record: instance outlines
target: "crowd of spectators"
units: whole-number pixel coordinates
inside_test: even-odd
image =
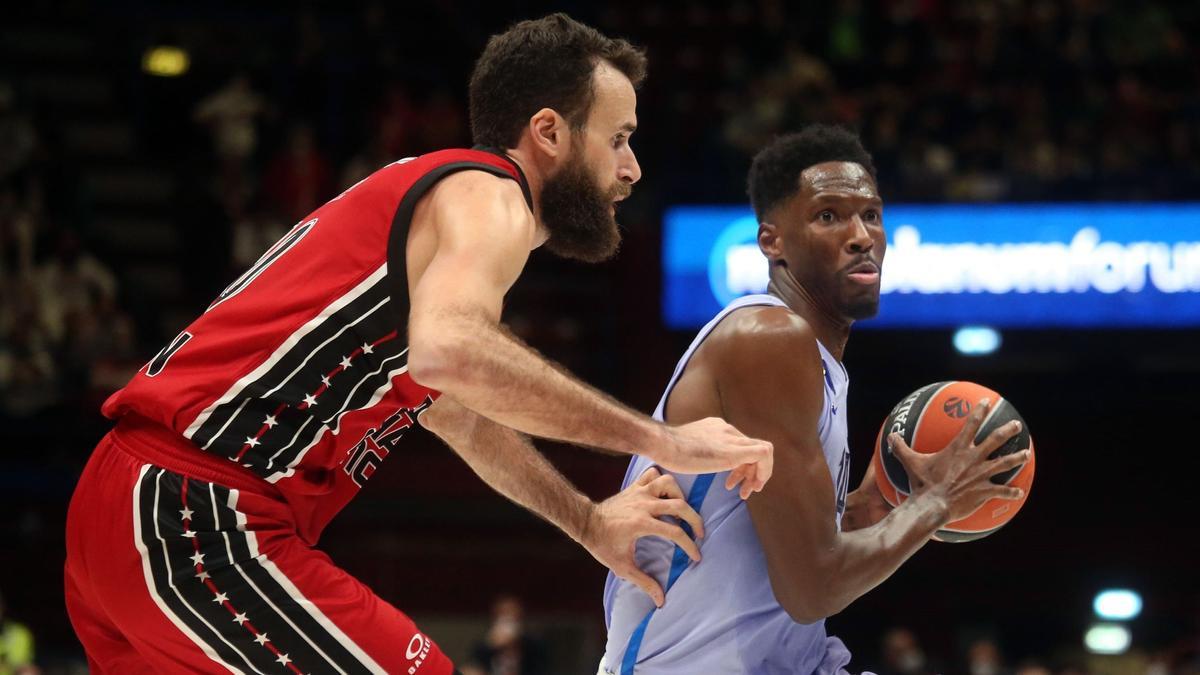
[[[0,145],[5,148],[0,165],[0,417],[15,428],[25,426],[28,419],[62,407],[96,406],[105,394],[123,382],[139,364],[133,323],[118,302],[118,285],[114,271],[83,243],[84,224],[68,187],[55,183],[59,160],[10,84],[0,80]]]
[[[748,160],[770,137],[813,121],[839,122],[859,129],[876,162],[884,196],[893,201],[1049,199],[1185,199],[1200,180],[1200,56],[1195,41],[1200,11],[1161,3],[1106,4],[1093,0],[983,0],[966,4],[932,0],[841,0],[818,7],[765,0],[724,3],[622,3],[578,8],[578,16],[649,47],[651,75],[641,99],[642,132],[633,140],[647,175],[625,218],[652,227],[661,206],[685,200],[739,201]],[[176,41],[192,52],[195,69],[170,91],[172,103],[156,106],[150,76],[133,92],[146,152],[201,166],[180,173],[182,192],[207,192],[219,224],[213,227],[225,265],[205,263],[195,301],[244,267],[302,215],[385,163],[406,155],[469,143],[464,81],[485,36],[512,19],[495,8],[477,8],[466,23],[457,4],[446,0],[415,9],[375,1],[353,10],[319,6],[294,12],[147,16],[144,43]],[[138,344],[120,305],[114,273],[85,246],[86,218],[64,206],[76,198],[55,180],[56,158],[8,83],[0,84],[0,273],[0,379],[5,413],[22,415],[58,400],[74,385],[107,387],[120,379],[107,364],[129,360]]]
[[[1200,59],[1194,36],[1200,28],[1200,10],[1160,3],[1124,3],[1114,7],[1096,0],[985,0],[965,4],[936,0],[840,1],[813,6],[767,0],[725,3],[612,3],[603,7],[580,7],[577,16],[649,48],[651,72],[640,101],[641,131],[633,141],[646,173],[641,215],[652,223],[659,206],[685,200],[741,201],[748,159],[773,136],[815,121],[843,123],[859,130],[876,160],[885,197],[897,201],[1187,199],[1200,177]],[[270,53],[246,34],[231,41],[223,24],[218,45],[195,36],[194,45],[217,62],[193,116],[208,125],[221,164],[257,160],[256,191],[285,222],[391,158],[467,143],[465,84],[472,60],[488,31],[501,28],[507,19],[479,7],[468,26],[452,2],[433,3],[419,12],[375,1],[356,13],[307,10],[283,21]]]

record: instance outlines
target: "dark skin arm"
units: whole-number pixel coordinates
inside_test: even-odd
[[[977,448],[970,445],[974,432],[937,456],[937,463],[915,459],[907,446],[896,448],[923,489],[872,525],[868,483],[856,492],[857,530],[838,532],[834,487],[818,435],[818,422],[824,402],[822,366],[816,340],[807,323],[784,307],[753,307],[735,312],[714,331],[692,360],[668,402],[667,417],[672,424],[718,413],[750,435],[775,443],[774,479],[747,503],[766,556],[770,581],[776,598],[794,620],[807,624],[833,614],[886,579],[945,523],[969,513],[989,497],[1018,497],[1017,489],[992,485],[986,478],[1024,460],[1023,452],[990,462],[985,454],[1016,432],[1009,427]],[[982,415],[971,418],[976,429]]]
[[[886,502],[875,481],[875,472],[873,463],[868,463],[867,470],[859,487],[847,495],[847,501],[841,524],[842,532],[848,532],[872,526],[884,519],[893,508]]]

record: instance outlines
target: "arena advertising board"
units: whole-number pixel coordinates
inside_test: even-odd
[[[857,324],[862,327],[951,327],[969,324],[1027,328],[1162,327],[1200,326],[1200,203],[1045,203],[1041,204],[887,205],[883,213],[889,247],[883,265],[880,314],[874,319]],[[758,222],[746,206],[681,206],[668,209],[664,221],[663,319],[672,328],[692,328],[706,323],[723,305],[744,294],[765,292],[769,268],[756,243]]]

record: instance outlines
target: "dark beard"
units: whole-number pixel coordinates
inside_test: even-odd
[[[601,190],[590,174],[580,152],[576,152],[563,168],[553,176],[546,179],[540,197],[541,218],[550,235],[545,247],[557,256],[591,263],[605,261],[614,256],[620,245],[620,232],[610,209],[616,197],[628,194],[630,187],[620,182],[608,191]]]

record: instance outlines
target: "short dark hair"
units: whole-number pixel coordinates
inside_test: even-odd
[[[800,174],[809,167],[825,162],[840,161],[859,163],[874,179],[876,172],[871,156],[862,145],[858,135],[842,127],[814,123],[799,132],[779,136],[755,156],[748,174],[748,192],[758,220],[764,222],[766,214],[798,191]]]
[[[474,67],[469,86],[469,105],[472,136],[476,144],[499,148],[515,147],[529,119],[541,108],[552,108],[566,118],[573,129],[583,128],[594,97],[592,78],[596,65],[602,60],[609,62],[638,88],[645,77],[647,62],[645,52],[622,39],[612,39],[562,13],[555,13],[539,19],[518,22],[503,33],[491,37]]]

